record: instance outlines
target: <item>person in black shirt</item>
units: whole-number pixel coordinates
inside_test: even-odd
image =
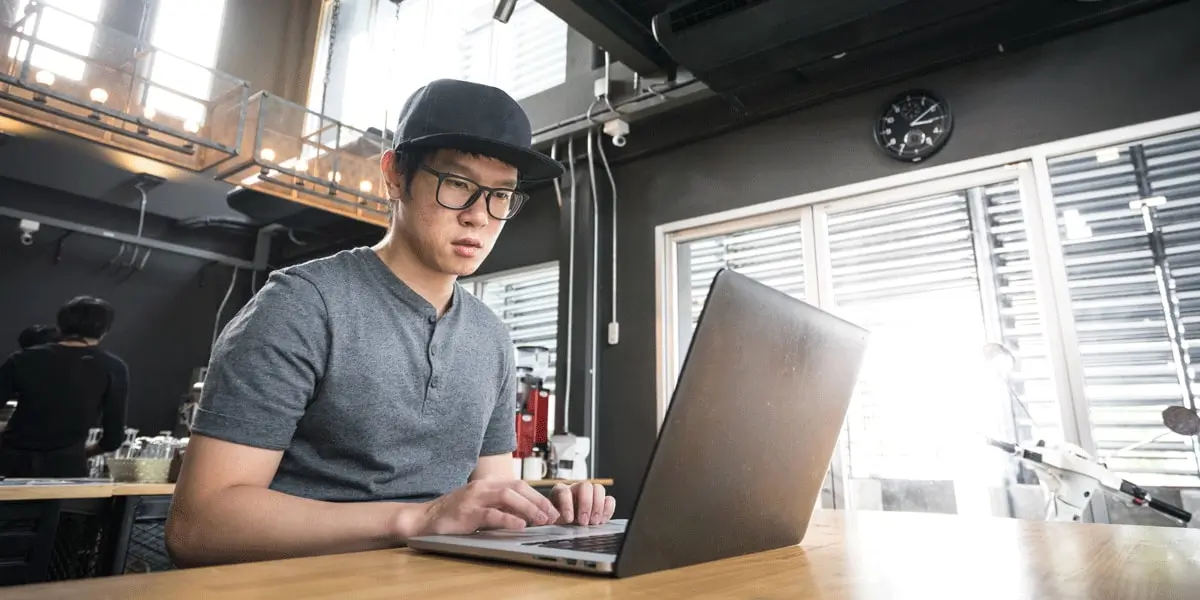
[[[122,360],[97,346],[111,328],[114,317],[112,306],[102,299],[84,296],[73,299],[60,308],[56,319],[61,338],[58,342],[32,346],[12,354],[0,367],[0,398],[17,398],[18,404],[0,440],[0,475],[10,477],[59,478],[88,477],[87,458],[117,449],[124,441],[125,410],[128,385],[128,369]],[[86,446],[88,430],[100,421],[104,432],[98,444]]]

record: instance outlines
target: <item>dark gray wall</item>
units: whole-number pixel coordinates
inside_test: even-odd
[[[654,227],[663,223],[1041,143],[1188,112],[1200,110],[1200,36],[1195,35],[1195,23],[1200,23],[1200,2],[1191,2],[1017,53],[990,58],[831,103],[615,168],[620,204],[619,242],[621,254],[618,287],[622,343],[600,349],[598,475],[614,477],[620,515],[625,515],[635,499],[656,435],[655,384]],[[919,168],[886,159],[874,146],[871,137],[873,114],[890,95],[914,85],[940,92],[954,108],[957,128],[943,152]],[[655,135],[653,124],[639,127],[630,138],[630,146]],[[607,322],[607,302],[602,302],[601,323]],[[602,284],[600,298],[612,293]]]
[[[43,226],[31,246],[20,245],[16,220],[0,216],[0,357],[16,349],[16,337],[21,329],[35,323],[53,324],[58,306],[76,295],[96,295],[111,302],[117,312],[113,330],[102,345],[123,358],[131,369],[131,395],[127,413],[128,425],[150,433],[172,428],[180,396],[187,390],[193,368],[206,365],[216,313],[231,281],[232,269],[201,260],[154,250],[139,273],[105,267],[116,254],[120,245],[113,241],[78,234]],[[136,230],[137,213],[124,208],[0,177],[0,205],[28,212],[128,232]],[[145,236],[250,258],[254,238],[208,231],[180,231],[156,215],[147,215]],[[223,314],[222,325],[244,304],[248,296],[250,274],[243,270]],[[126,250],[123,258],[128,261],[133,250]]]
[[[530,200],[517,216],[506,224],[493,251],[477,271],[478,276],[514,268],[558,260],[559,254],[558,229],[560,210],[552,190],[543,188],[533,194]]]

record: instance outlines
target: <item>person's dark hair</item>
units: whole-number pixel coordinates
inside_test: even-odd
[[[99,339],[109,332],[115,316],[112,306],[105,300],[89,296],[80,296],[70,300],[59,309],[57,316],[57,326],[60,333],[64,338],[80,338]]]
[[[59,339],[59,334],[57,330],[54,326],[38,324],[30,326],[21,331],[18,337],[18,344],[21,349],[24,349],[40,345],[57,342]]]

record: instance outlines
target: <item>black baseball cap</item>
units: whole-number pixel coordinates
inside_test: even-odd
[[[533,181],[553,179],[563,175],[564,169],[560,162],[532,149],[532,130],[528,117],[516,100],[499,88],[471,82],[451,79],[438,79],[415,91],[404,104],[397,124],[394,150],[403,151],[414,148],[449,148],[495,158],[516,167],[522,180]]]

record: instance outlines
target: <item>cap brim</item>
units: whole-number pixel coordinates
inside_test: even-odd
[[[394,149],[400,151],[410,148],[448,148],[488,156],[512,165],[517,169],[522,181],[543,181],[561,177],[566,171],[561,163],[539,152],[504,143],[467,134],[452,133],[430,135],[404,141],[396,145]]]

